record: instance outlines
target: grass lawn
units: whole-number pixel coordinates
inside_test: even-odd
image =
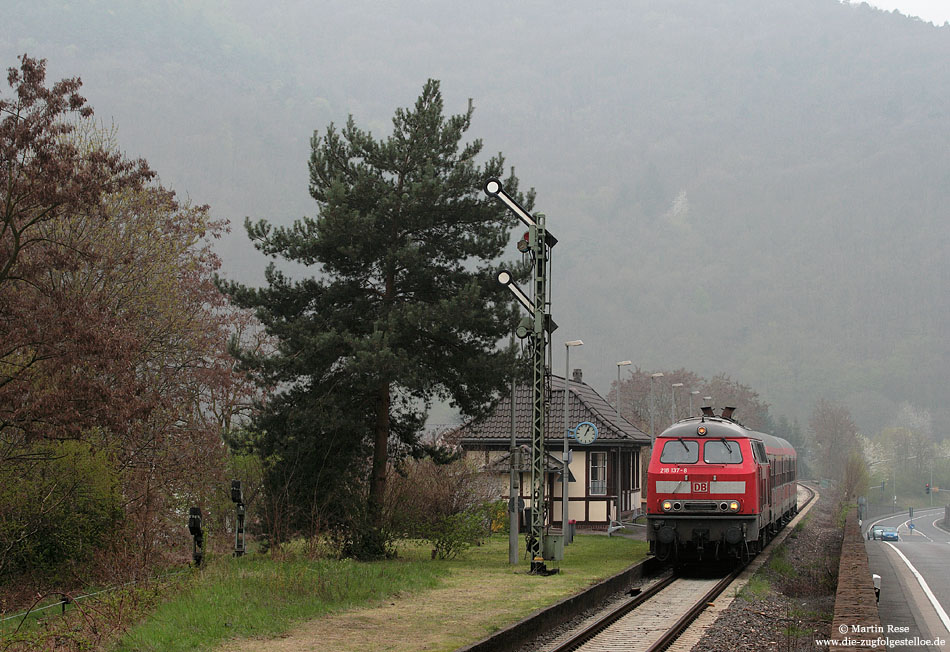
[[[646,543],[594,535],[579,535],[566,551],[560,574],[548,577],[529,576],[526,561],[513,568],[507,564],[507,536],[496,535],[483,546],[472,548],[453,560],[430,560],[430,548],[421,544],[403,544],[396,560],[371,563],[325,560],[275,562],[265,557],[221,558],[202,571],[191,585],[160,606],[146,621],[130,631],[116,649],[121,651],[226,650],[451,650],[489,634],[628,566],[645,556]]]

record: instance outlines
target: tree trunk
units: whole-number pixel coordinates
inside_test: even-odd
[[[386,484],[386,475],[388,456],[389,422],[391,397],[389,383],[383,383],[378,388],[376,408],[376,421],[371,482],[368,502],[370,523],[377,529],[381,528],[383,524],[383,503]]]

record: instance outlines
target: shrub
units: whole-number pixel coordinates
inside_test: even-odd
[[[484,504],[484,508],[489,530],[489,534],[500,533],[508,534],[509,530],[509,520],[508,505],[507,501],[501,500],[489,501]]]
[[[506,503],[497,500],[497,488],[494,482],[464,460],[441,465],[428,459],[408,462],[398,473],[394,472],[388,484],[386,515],[389,529],[403,537],[420,538],[431,543],[439,559],[452,558],[494,531],[504,528],[507,520]]]
[[[483,510],[473,509],[464,512],[437,518],[427,526],[424,538],[432,544],[436,555],[440,559],[452,559],[478,541],[485,532],[485,522]]]
[[[67,565],[87,562],[104,547],[108,539],[116,533],[122,519],[120,482],[106,451],[85,442],[73,441],[59,441],[36,446],[17,463],[6,465],[0,470],[0,552],[0,575],[30,572],[39,577],[55,579]]]

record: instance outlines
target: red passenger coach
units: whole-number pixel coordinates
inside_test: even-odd
[[[733,408],[724,408],[722,416],[716,417],[710,408],[704,408],[704,415],[679,421],[656,437],[648,470],[647,535],[652,553],[659,559],[747,558],[756,555],[797,511],[797,459],[795,449],[784,439],[750,430],[732,420]]]

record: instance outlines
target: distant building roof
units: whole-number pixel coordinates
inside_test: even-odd
[[[650,445],[650,437],[624,418],[618,417],[615,409],[588,384],[572,379],[569,383],[569,410],[568,427],[574,429],[580,422],[592,422],[598,429],[598,443],[638,445]],[[462,444],[510,442],[511,422],[511,399],[510,394],[501,400],[495,410],[481,421],[470,421],[459,427],[453,434]],[[552,375],[546,413],[545,441],[563,441],[564,429],[564,378]],[[531,387],[527,386],[518,386],[515,393],[516,437],[521,442],[530,440],[531,435],[532,405]]]

